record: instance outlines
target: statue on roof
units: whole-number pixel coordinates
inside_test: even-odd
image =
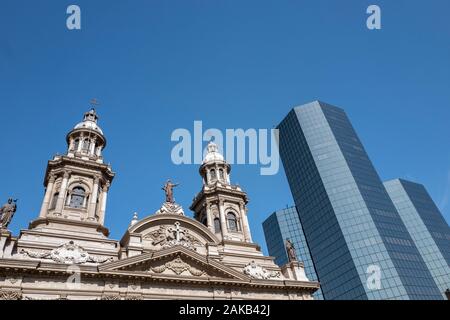
[[[179,185],[180,184],[173,184],[169,178],[162,188],[165,192],[166,198],[166,202],[171,203],[175,203],[174,197],[173,194],[173,188]]]
[[[297,258],[296,251],[294,246],[292,242],[288,239],[286,239],[286,249],[288,257],[288,260],[289,262],[298,261]]]
[[[0,210],[0,229],[6,229],[10,223],[17,209],[17,200],[18,199],[14,200],[11,198],[9,198],[6,204],[1,207]]]

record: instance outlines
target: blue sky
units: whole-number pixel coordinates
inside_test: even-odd
[[[141,218],[155,212],[163,201],[162,183],[169,177],[182,184],[176,191],[176,199],[187,211],[193,197],[202,187],[197,165],[174,166],[169,155],[174,144],[169,138],[175,128],[193,129],[194,120],[202,120],[204,128],[273,128],[292,107],[317,99],[342,107],[346,110],[382,179],[402,177],[423,183],[447,219],[450,220],[450,125],[450,30],[448,22],[450,2],[446,0],[422,1],[317,1],[212,0],[196,1],[39,1],[3,0],[0,5],[0,90],[1,122],[0,198],[3,202],[11,195],[19,199],[19,209],[10,228],[16,233],[37,217],[44,192],[43,181],[47,161],[55,154],[66,152],[65,135],[81,118],[93,97],[100,99],[100,123],[109,141],[104,155],[118,173],[110,192],[106,222],[112,238],[121,239],[135,210]],[[231,178],[249,193],[249,219],[255,240],[266,248],[261,223],[273,211],[293,203],[283,170],[274,176],[261,176],[256,165],[234,165]],[[371,31],[366,28],[366,8],[371,4],[380,5],[382,12],[382,30]],[[81,7],[82,30],[70,31],[66,28],[66,9],[72,3]]]

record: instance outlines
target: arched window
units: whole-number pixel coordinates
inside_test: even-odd
[[[237,219],[236,218],[235,214],[231,213],[228,213],[227,216],[228,227],[230,231],[238,231]]]
[[[219,169],[219,179],[224,180],[224,173],[223,169]]]
[[[215,169],[211,169],[210,172],[210,176],[211,180],[216,180],[217,176],[216,178],[216,173]]]
[[[83,152],[88,152],[90,147],[90,143],[89,139],[85,139],[83,142],[82,149]]]
[[[69,206],[72,208],[83,208],[85,196],[85,190],[81,187],[75,187],[72,191]]]
[[[214,227],[215,233],[220,233],[221,229],[220,220],[219,218],[215,218],[214,221]]]
[[[51,204],[49,208],[49,210],[52,210],[56,208],[57,201],[59,196],[59,192],[58,192],[54,194],[52,200]]]
[[[79,139],[75,139],[74,142],[74,151],[78,151],[79,145],[80,144],[80,140]]]

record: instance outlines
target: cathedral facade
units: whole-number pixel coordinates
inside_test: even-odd
[[[102,130],[99,126],[97,113],[93,109],[84,115],[84,119],[69,132],[66,138],[68,147],[65,155],[58,155],[48,162],[44,181],[45,193],[39,215],[17,236],[12,235],[7,226],[15,211],[15,202],[11,199],[2,209],[0,229],[0,299],[48,300],[61,299],[125,300],[164,299],[273,299],[310,300],[320,284],[309,281],[305,275],[303,264],[295,259],[295,253],[289,263],[283,266],[276,265],[271,257],[264,256],[258,245],[253,242],[248,220],[247,195],[239,186],[231,184],[231,166],[226,162],[215,144],[210,143],[200,169],[202,186],[189,208],[194,212],[193,218],[186,216],[182,207],[173,200],[173,188],[177,187],[169,179],[163,187],[167,197],[158,211],[140,220],[135,215],[120,241],[109,238],[109,230],[104,226],[108,192],[115,175],[110,165],[105,164],[102,154],[107,142]]]

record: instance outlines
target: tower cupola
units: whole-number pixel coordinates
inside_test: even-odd
[[[204,185],[213,185],[219,183],[229,185],[230,183],[230,177],[231,167],[225,160],[223,156],[219,151],[218,147],[214,142],[209,142],[206,153],[204,159],[200,168],[200,175],[202,176]]]
[[[193,202],[190,208],[194,213],[194,219],[205,225],[221,240],[226,241],[252,242],[251,234],[247,216],[247,205],[248,201],[247,194],[237,185],[232,185],[230,179],[231,166],[226,161],[215,143],[209,141],[204,158],[199,170],[203,183],[202,190],[194,197]]]
[[[67,136],[68,151],[67,154],[70,157],[75,157],[82,158],[85,160],[94,160],[102,164],[103,162],[102,152],[106,145],[106,139],[101,128],[98,124],[98,116],[95,109],[93,108],[84,114],[83,121],[79,123],[71,130]]]

